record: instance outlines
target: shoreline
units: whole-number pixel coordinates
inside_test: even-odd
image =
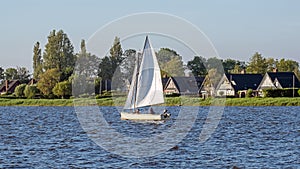
[[[210,98],[203,100],[202,98],[194,97],[182,96],[184,97],[172,97],[174,98],[166,97],[164,106],[300,106],[300,97],[290,98],[286,97],[272,98]],[[91,98],[67,99],[18,99],[0,98],[0,106],[38,106],[36,107],[43,106],[97,106],[124,106],[125,98],[121,98],[107,98],[95,99]]]

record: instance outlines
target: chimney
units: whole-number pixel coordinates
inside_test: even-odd
[[[8,87],[9,81],[10,80],[6,80],[5,83],[5,84],[6,89],[5,87],[7,93],[9,87],[9,85]]]
[[[276,73],[278,72],[278,69],[277,68],[273,68],[273,72]]]

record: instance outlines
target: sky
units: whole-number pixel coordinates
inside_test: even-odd
[[[127,16],[135,13],[152,12],[159,12],[177,16],[186,20],[194,25],[206,35],[214,46],[218,53],[220,59],[227,59],[229,58],[248,62],[250,57],[256,52],[260,53],[265,57],[281,58],[290,59],[300,62],[300,9],[299,11],[300,1],[296,0],[247,0],[243,1],[237,0],[223,0],[225,1],[211,0],[204,1],[198,0],[182,1],[176,0],[158,0],[144,1],[138,0],[120,1],[112,0],[108,1],[92,0],[53,0],[49,1],[31,0],[22,1],[20,0],[0,0],[0,59],[0,67],[6,68],[11,67],[22,66],[28,68],[32,73],[32,53],[35,42],[39,41],[43,47],[46,43],[50,31],[54,29],[58,30],[62,29],[68,36],[71,40],[75,48],[75,52],[78,52],[81,39],[88,40],[97,30],[111,22],[121,17]],[[179,49],[178,54],[185,55]]]

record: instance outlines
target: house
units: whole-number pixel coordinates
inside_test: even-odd
[[[10,94],[14,93],[14,91],[17,86],[21,84],[19,80],[5,80],[4,84],[0,87],[0,92],[1,96],[3,94],[8,94],[6,93]]]
[[[246,93],[247,93],[248,89],[252,89],[254,92],[255,95],[257,93],[257,89],[263,78],[264,77],[260,74],[224,74],[217,86],[216,89],[216,96],[221,97],[225,96],[228,97],[245,97]]]
[[[263,95],[262,90],[265,89],[275,89],[294,88],[300,88],[300,82],[294,72],[279,72],[276,71],[272,72],[267,72],[264,76],[261,82],[258,87],[259,95],[261,96]]]
[[[205,78],[203,77],[170,77],[166,83],[164,89],[164,93],[167,95],[173,95],[171,94],[180,95],[197,95],[201,94],[201,90]]]

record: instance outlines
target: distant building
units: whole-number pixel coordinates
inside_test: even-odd
[[[257,93],[257,89],[263,77],[261,74],[224,74],[217,86],[216,89],[216,96],[221,97],[225,97],[223,96],[230,97],[245,97],[246,93],[247,93],[248,89],[252,89],[255,96]]]
[[[264,76],[261,82],[258,87],[259,95],[262,96],[263,94],[262,90],[265,89],[275,89],[294,88],[300,88],[300,82],[294,72],[279,72],[276,71],[272,72],[267,72]]]
[[[170,77],[166,83],[164,89],[164,94],[169,95],[175,94],[180,95],[197,95],[197,96],[201,94],[201,90],[205,78],[203,77]]]
[[[4,94],[10,94],[14,93],[15,88],[19,85],[21,84],[19,80],[5,80],[4,84],[0,87],[0,91],[1,95]]]

